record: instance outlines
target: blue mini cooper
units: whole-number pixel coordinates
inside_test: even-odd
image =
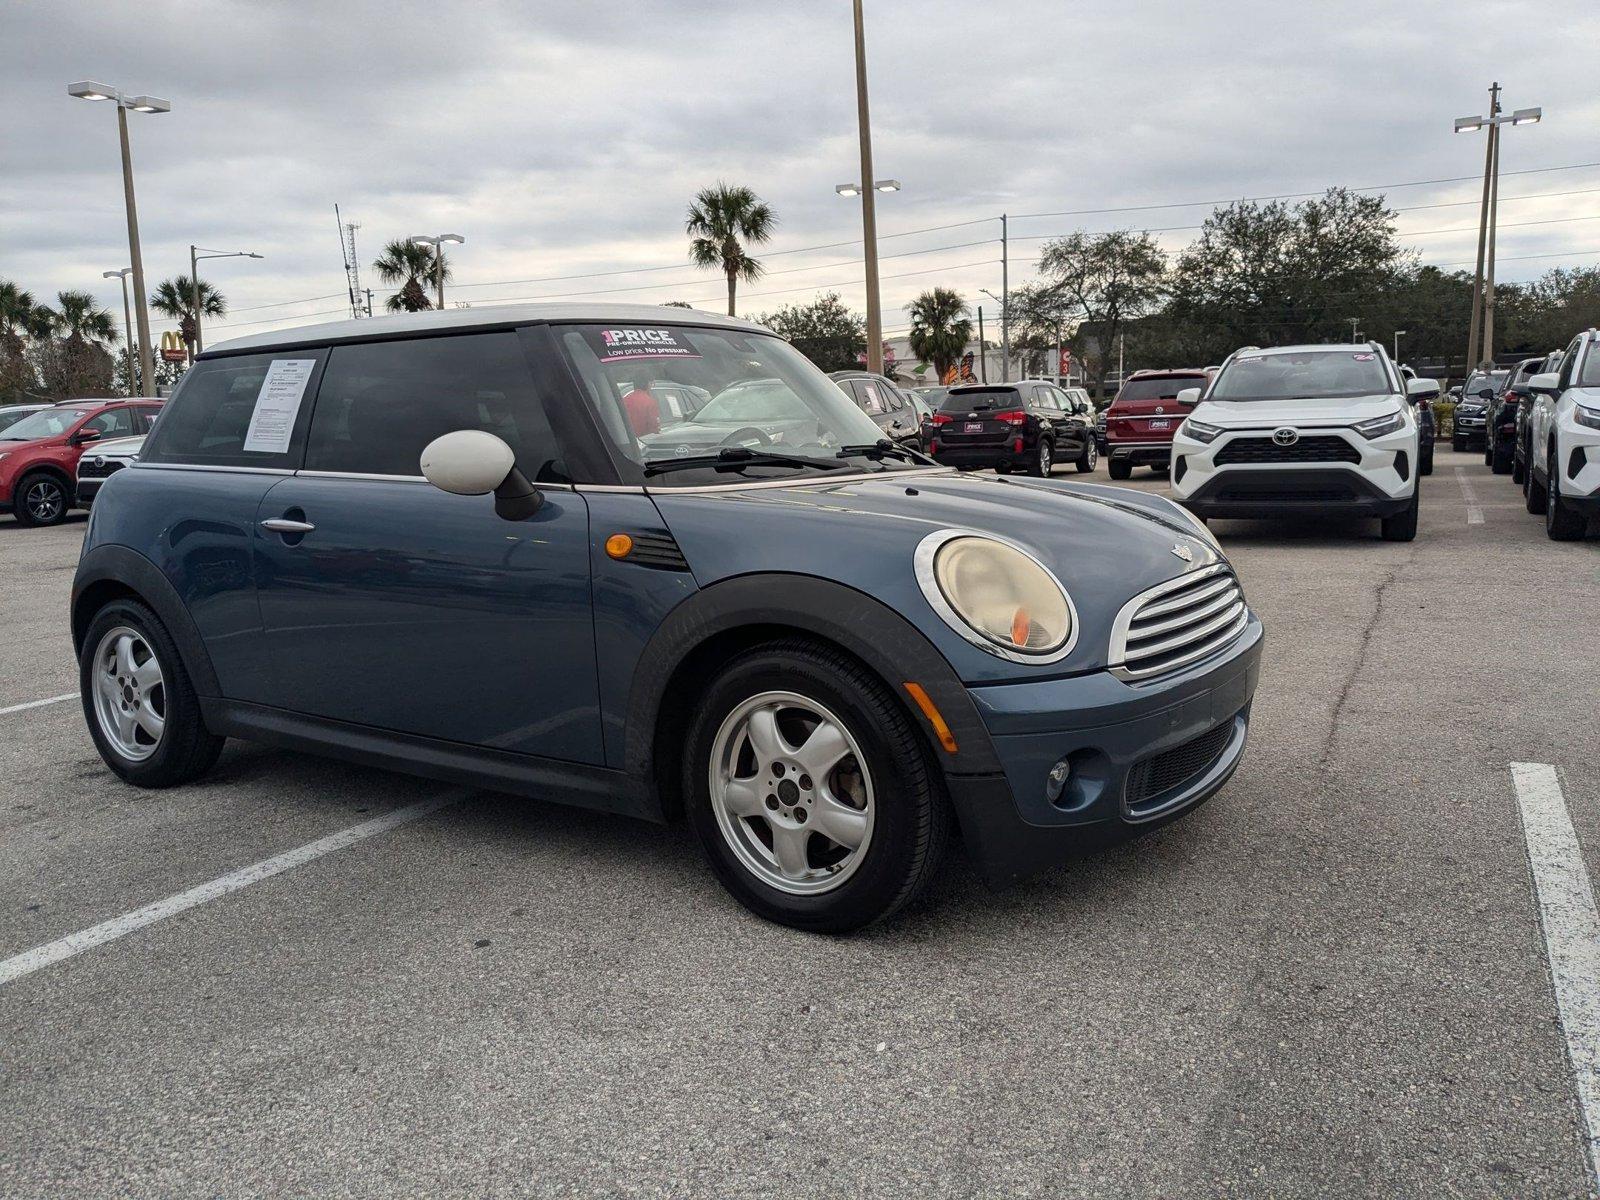
[[[228,736],[659,821],[688,819],[725,887],[760,916],[812,931],[847,931],[895,912],[919,894],[957,833],[980,873],[995,885],[1175,817],[1219,790],[1241,761],[1263,636],[1227,561],[1202,525],[1162,497],[1089,484],[957,474],[885,439],[871,419],[784,340],[749,322],[670,307],[537,305],[425,313],[277,331],[210,348],[187,373],[133,466],[110,477],[93,507],[73,591],[71,619],[86,720],[106,765],[135,786],[171,787],[207,772]]]

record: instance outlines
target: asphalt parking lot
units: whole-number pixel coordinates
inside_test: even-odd
[[[1074,862],[1011,891],[991,893],[957,860],[928,905],[849,940],[807,936],[751,917],[711,877],[690,834],[233,743],[201,784],[157,794],[124,787],[99,763],[75,699],[9,710],[76,691],[64,612],[84,523],[33,531],[0,519],[5,628],[0,657],[0,961],[392,813],[399,823],[0,985],[0,1195],[84,1195],[1330,1195],[1590,1196],[1588,1153],[1510,763],[1552,765],[1591,875],[1600,871],[1600,743],[1590,621],[1600,594],[1600,541],[1553,544],[1508,481],[1441,445],[1415,543],[1383,543],[1373,525],[1213,523],[1269,633],[1249,754],[1217,799],[1142,843]],[[1141,470],[1133,486],[1166,486]]]

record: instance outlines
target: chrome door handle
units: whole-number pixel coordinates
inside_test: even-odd
[[[260,523],[263,528],[281,534],[305,534],[315,530],[315,525],[306,522],[283,518],[264,519]]]

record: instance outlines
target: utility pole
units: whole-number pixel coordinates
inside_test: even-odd
[[[1002,227],[1002,285],[1001,308],[1002,340],[1002,361],[1004,377],[1007,382],[1011,379],[1010,343],[1009,338],[1009,291],[1008,266],[1008,217],[1003,213],[1000,218]]]
[[[1120,391],[1124,379],[1125,332],[1119,332],[1118,351],[1118,387]]]
[[[875,214],[875,179],[873,169],[862,0],[853,0],[854,36],[860,158],[860,183],[862,208],[866,304],[867,370],[875,374],[883,374],[882,333]]]
[[[984,329],[984,314],[981,304],[977,309],[980,351],[979,359],[980,367],[980,379],[982,383],[987,383],[987,353]]]
[[[1487,249],[1483,270],[1482,358],[1492,370],[1494,361],[1495,307],[1495,268],[1500,140],[1501,134],[1498,124],[1491,126],[1489,133],[1491,161]]]
[[[1359,318],[1348,318],[1352,328],[1352,342],[1356,342],[1359,340],[1358,331]]]
[[[1475,369],[1480,360],[1485,263],[1489,221],[1490,196],[1494,162],[1495,128],[1491,123],[1486,147],[1484,174],[1480,207],[1480,225],[1477,249],[1470,323],[1467,369],[1469,373]],[[1489,90],[1490,96],[1489,117],[1491,121],[1498,114],[1500,85],[1495,80]]]

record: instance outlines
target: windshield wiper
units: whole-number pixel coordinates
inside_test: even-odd
[[[832,471],[844,469],[843,465],[813,458],[791,455],[739,446],[723,448],[714,454],[691,455],[647,462],[643,469],[646,476],[686,469],[703,468],[730,471],[741,471],[752,465],[784,466]]]
[[[930,457],[885,438],[869,444],[849,445],[841,447],[836,456],[841,458],[860,456],[879,462],[890,455],[913,463],[938,463]]]

